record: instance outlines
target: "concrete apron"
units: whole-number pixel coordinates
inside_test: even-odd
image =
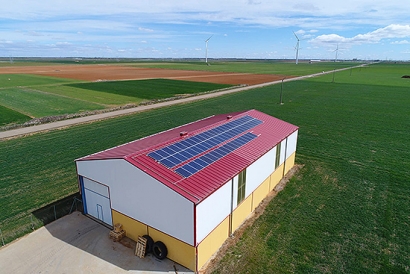
[[[64,217],[0,249],[0,272],[5,273],[117,273],[177,273],[194,273],[168,259],[160,261],[151,254],[142,259],[134,255],[135,243],[127,237],[120,242],[113,242],[109,237],[109,229],[78,212]]]

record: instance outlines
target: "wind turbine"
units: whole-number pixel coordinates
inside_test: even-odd
[[[338,45],[337,43],[337,47],[335,51],[333,52],[337,52],[335,54],[335,62],[337,62],[338,57],[338,53],[339,47],[338,49]]]
[[[206,54],[205,58],[206,64],[208,64],[208,60],[207,62],[208,56],[208,42],[212,37],[214,35],[211,35],[206,41],[205,39],[206,47]]]
[[[296,50],[296,60],[295,64],[298,64],[298,58],[299,48],[300,40],[296,34],[297,33],[293,32],[297,40],[297,43],[295,48]]]

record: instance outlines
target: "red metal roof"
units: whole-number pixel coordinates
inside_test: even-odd
[[[78,159],[77,161],[104,159],[124,159],[191,201],[197,204],[207,197],[248,166],[266,153],[284,139],[298,129],[298,127],[256,110],[247,111],[213,116],[185,125],[153,135],[116,147]],[[192,175],[186,178],[177,173],[172,169],[166,167],[147,155],[148,153],[167,146],[183,139],[191,137],[208,130],[240,118],[245,116],[249,116],[262,121],[262,123],[245,132],[251,132],[259,137],[249,142]],[[181,137],[180,133],[184,131],[188,132],[187,136]],[[188,162],[197,157],[187,160]],[[228,116],[233,118],[227,119]]]

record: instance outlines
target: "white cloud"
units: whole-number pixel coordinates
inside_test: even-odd
[[[377,30],[363,34],[359,34],[353,37],[348,38],[335,34],[321,35],[309,41],[310,43],[315,44],[320,44],[324,45],[329,44],[333,44],[337,43],[350,45],[357,44],[364,44],[379,43],[382,39],[397,38],[403,38],[410,37],[410,25],[403,25],[393,24],[386,27],[377,29]]]
[[[261,1],[252,0],[248,0],[248,4],[251,5],[258,5],[262,3]]]
[[[66,42],[57,42],[56,45],[59,46],[63,46],[72,45],[72,43]]]
[[[229,39],[224,39],[225,46],[237,37],[237,32],[243,32],[242,37],[250,37],[259,30],[272,30],[273,40],[266,43],[286,50],[294,38],[290,30],[294,30],[302,41],[302,54],[306,54],[316,48],[326,46],[333,47],[336,43],[348,45],[381,44],[404,44],[408,41],[410,1],[386,0],[346,0],[340,1],[316,0],[305,1],[299,0],[276,1],[260,0],[208,0],[205,5],[202,0],[179,1],[165,0],[147,1],[107,0],[102,3],[96,0],[45,0],[39,1],[13,0],[2,6],[1,14],[0,45],[5,52],[9,49],[16,52],[21,51],[24,55],[33,48],[46,50],[51,45],[57,46],[57,42],[68,41],[72,45],[65,45],[64,51],[68,52],[69,46],[76,52],[93,54],[91,48],[95,47],[96,54],[107,51],[102,45],[108,44],[113,51],[149,42],[156,49],[134,50],[139,53],[164,53],[169,43],[176,50],[188,44],[191,52],[195,52],[200,46],[190,41],[195,40],[202,41],[198,37],[202,34],[205,39],[214,32],[215,38],[212,44],[212,54],[216,54],[219,38],[229,35]],[[232,48],[220,50],[221,54],[235,54],[239,57],[246,56],[250,47],[233,51]],[[257,43],[256,39],[250,39],[242,44]],[[313,47],[307,47],[307,40],[311,41]],[[6,40],[12,42],[14,46],[7,46]],[[266,54],[272,54],[269,50],[264,48]],[[32,45],[25,45],[29,39]],[[184,29],[180,26],[191,26]],[[376,30],[369,32],[369,28]],[[285,56],[283,52],[280,57]]]
[[[386,0],[346,0],[342,1],[312,0],[308,2],[299,0],[273,1],[249,0],[245,1],[229,0],[222,1],[218,0],[208,0],[205,6],[201,0],[183,1],[156,0],[155,4],[149,1],[107,0],[102,5],[100,0],[73,0],[69,1],[53,0],[32,1],[22,0],[13,0],[2,6],[2,19],[33,20],[56,18],[74,18],[114,15],[120,18],[126,17],[138,22],[186,23],[202,21],[213,22],[228,22],[258,24],[264,23],[270,26],[291,26],[298,21],[300,27],[307,27],[303,24],[316,25],[322,27],[328,27],[329,23],[348,22],[358,21],[371,23],[386,24],[408,19],[408,12],[410,8],[410,1]],[[339,17],[339,20],[330,20],[330,17]]]
[[[140,27],[139,26],[138,30],[144,32],[154,32],[154,30],[152,29]]]
[[[300,39],[304,40],[309,39],[314,37],[314,33],[318,32],[318,30],[305,30],[301,29],[303,30],[299,30],[294,33],[297,34]]]
[[[0,44],[13,44],[13,41],[7,40],[0,40]]]
[[[391,44],[398,45],[406,44],[410,44],[410,42],[407,40],[400,40],[402,41],[397,41],[391,42]]]

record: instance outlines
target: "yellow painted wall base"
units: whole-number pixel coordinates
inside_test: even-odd
[[[261,202],[268,194],[270,191],[270,180],[271,176],[269,176],[257,189],[256,188],[252,194],[253,196],[252,206],[252,210],[253,212],[256,208]]]
[[[148,233],[148,229],[147,225],[144,224],[133,219],[114,210],[112,210],[112,216],[114,225],[118,223],[122,224],[123,228],[126,232],[126,236],[131,239],[135,241],[137,241],[139,236],[147,235]]]
[[[138,241],[138,236],[149,235],[155,241],[162,241],[166,246],[168,250],[167,258],[168,258],[194,271],[196,270],[196,254],[195,247],[185,243],[170,236],[161,232],[142,223],[118,212],[112,209],[113,220],[114,224],[118,223],[122,224],[123,228],[125,231],[127,237],[135,241]]]
[[[233,211],[231,215],[232,217],[232,232],[236,230],[243,222],[246,218],[252,211],[252,195],[249,195],[246,199],[242,201],[240,205],[234,210]]]
[[[270,189],[272,191],[279,182],[282,179],[283,175],[283,171],[284,165],[282,164],[271,174]]]
[[[197,247],[198,265],[199,270],[210,258],[222,245],[229,236],[229,215],[225,220],[214,229]]]
[[[285,163],[285,174],[294,166],[295,160],[295,156],[296,154],[294,153],[288,157]]]
[[[163,233],[160,231],[150,227],[148,227],[148,233],[154,241],[161,241],[166,245],[168,252],[167,258],[168,258],[194,271],[196,270],[196,252],[195,247],[181,241],[168,235]]]

